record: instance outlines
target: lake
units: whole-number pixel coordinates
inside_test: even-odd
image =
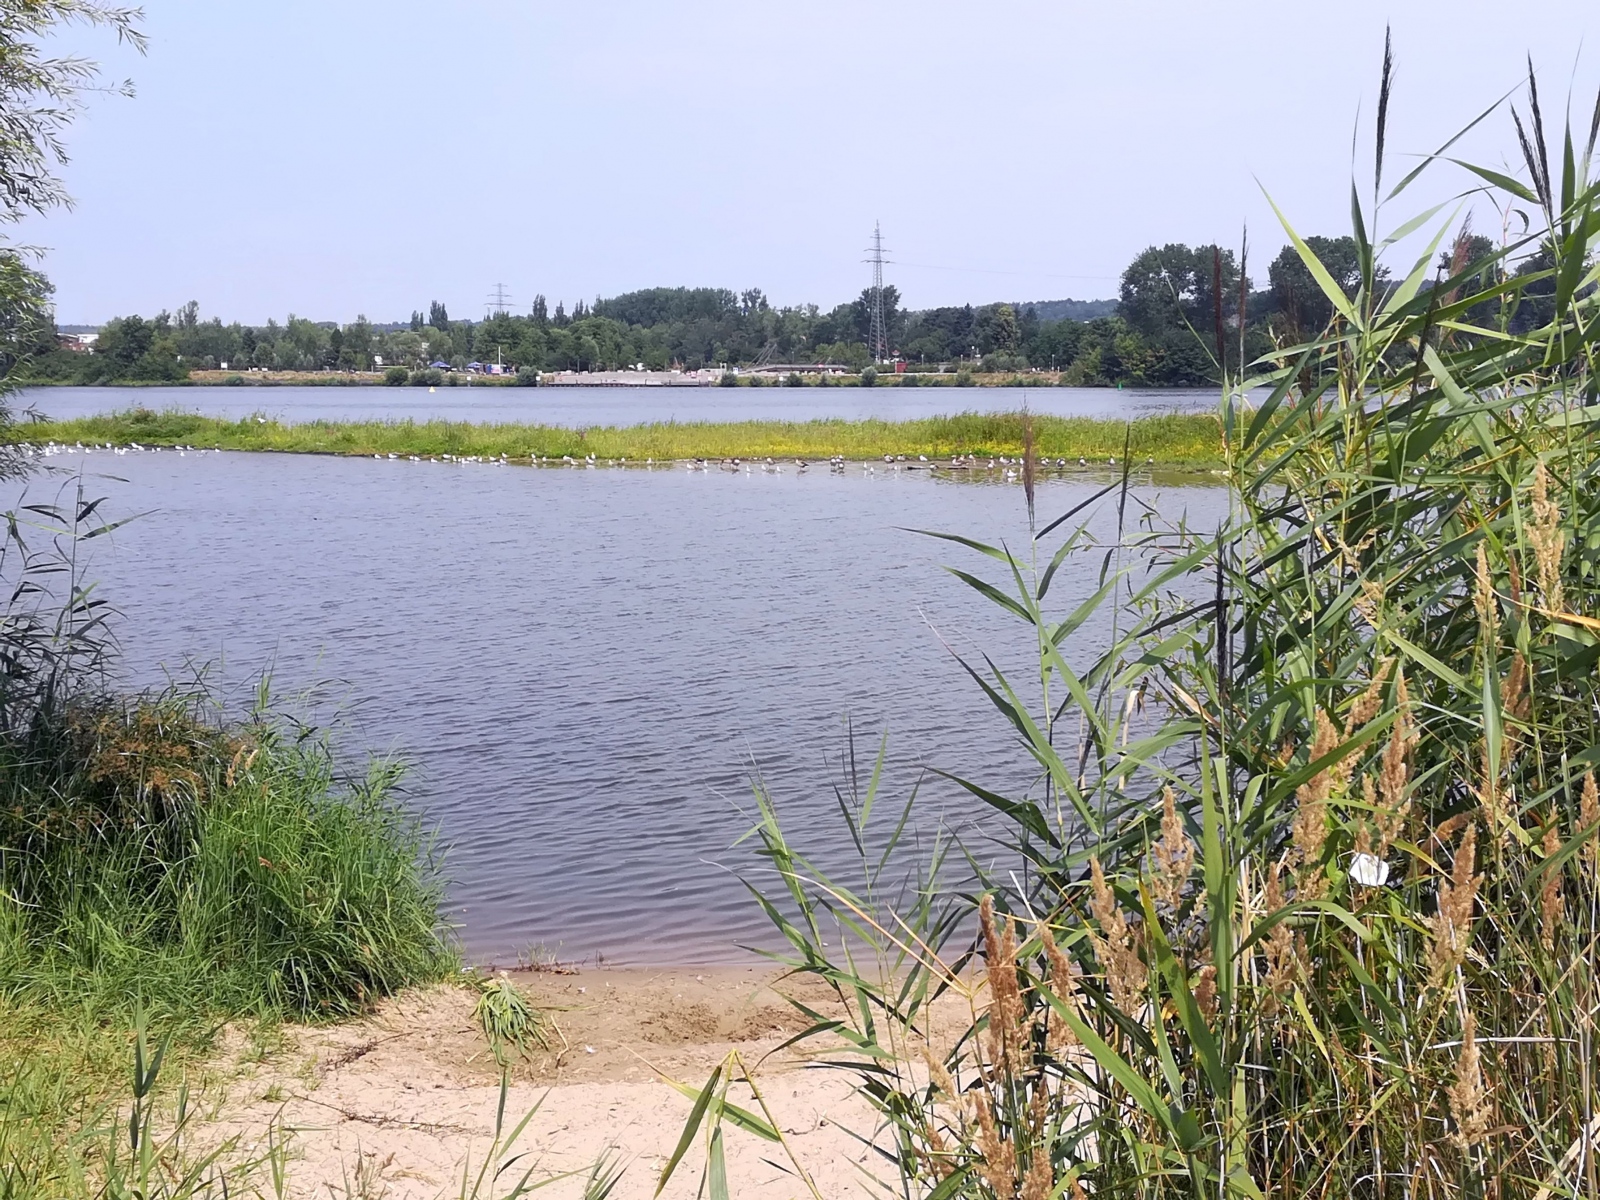
[[[1023,546],[1028,535],[1020,486],[854,464],[845,474],[558,468],[169,451],[53,456],[52,468],[81,468],[112,516],[146,513],[94,547],[90,575],[121,612],[122,680],[144,687],[203,665],[221,696],[241,707],[264,669],[285,697],[320,685],[312,713],[338,712],[338,743],[347,751],[398,752],[414,765],[409,793],[449,847],[450,913],[473,960],[510,961],[531,949],[641,963],[737,961],[740,945],[772,940],[737,873],[760,879],[761,861],[736,841],[750,826],[752,776],[764,778],[795,841],[835,868],[850,861],[835,796],[851,722],[866,770],[886,728],[890,749],[881,805],[902,799],[926,767],[940,767],[1016,794],[1034,784],[1031,762],[944,645],[1023,671],[1033,645],[1025,630],[940,568],[943,562],[982,572],[989,559],[906,530],[936,529]],[[917,826],[925,840],[942,821],[982,855],[999,853],[970,802],[951,783],[923,781]],[[1224,507],[1219,489],[1143,482],[1137,494],[1166,517],[1213,525]],[[1055,515],[1091,493],[1097,478],[1069,472],[1040,484],[1040,517]],[[1091,563],[1051,590],[1057,614],[1094,589]],[[1068,654],[1087,660],[1105,633],[1089,628]],[[58,474],[33,481],[35,500],[72,481]]]
[[[455,388],[319,387],[288,386],[103,388],[62,387],[26,389],[20,400],[59,420],[82,417],[140,406],[158,411],[174,409],[234,420],[259,413],[285,422],[443,419],[481,423],[532,423],[573,427],[640,424],[658,421],[711,422],[754,420],[802,421],[819,418],[904,420],[965,411],[1016,411],[1024,407],[1048,415],[1130,418],[1174,411],[1211,411],[1219,403],[1216,391],[1084,388],[827,388],[613,387],[521,388],[481,385]]]

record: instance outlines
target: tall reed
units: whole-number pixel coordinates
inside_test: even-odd
[[[1537,216],[1532,232],[1473,261],[1457,250],[1436,267],[1448,222],[1398,283],[1379,271],[1384,248],[1436,218],[1436,209],[1374,241],[1382,211],[1456,140],[1384,192],[1381,117],[1370,202],[1353,202],[1361,282],[1347,295],[1286,222],[1293,243],[1335,310],[1328,329],[1230,381],[1220,410],[1231,513],[1214,535],[1176,525],[1092,547],[1075,511],[1042,526],[1023,551],[951,538],[998,565],[998,581],[962,575],[1026,627],[1037,673],[1014,680],[985,660],[968,668],[1038,768],[1037,786],[1019,797],[956,781],[993,810],[1012,854],[1000,870],[981,866],[975,895],[954,895],[934,862],[908,892],[884,888],[882,865],[865,863],[861,884],[827,878],[786,839],[772,802],[763,796],[762,850],[784,887],[762,901],[788,942],[791,969],[826,982],[841,1003],[815,1025],[879,1111],[886,1183],[906,1196],[1039,1200],[1061,1196],[1600,1196],[1596,953],[1600,935],[1600,580],[1600,459],[1593,449],[1600,272],[1589,255],[1600,227],[1593,154],[1600,114],[1550,155],[1532,76],[1514,112],[1529,182],[1471,166],[1487,197]],[[1084,553],[1099,570],[1097,590],[1059,616],[1052,584]],[[1115,607],[1111,644],[1080,649],[1079,630],[1103,606]],[[1512,261],[1546,251],[1548,268],[1514,274]],[[1240,401],[1254,383],[1272,389],[1253,409]],[[1089,501],[1123,502],[1127,480]]]

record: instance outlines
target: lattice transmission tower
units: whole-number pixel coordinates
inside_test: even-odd
[[[872,264],[873,270],[873,280],[870,292],[870,321],[867,349],[877,363],[886,363],[889,359],[890,348],[884,306],[883,266],[891,265],[884,255],[888,252],[883,245],[880,224],[875,221],[873,244],[865,251],[870,257],[862,261]]]
[[[490,315],[503,315],[508,312],[512,298],[510,293],[503,283],[496,283],[486,301],[486,307]]]

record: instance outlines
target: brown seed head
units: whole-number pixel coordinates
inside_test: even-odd
[[[1011,1143],[1001,1137],[986,1093],[979,1090],[972,1093],[977,1119],[976,1142],[980,1157],[980,1171],[991,1188],[998,1200],[1014,1200],[1017,1191],[1015,1150]]]
[[[1049,923],[1041,923],[1040,932],[1047,959],[1052,990],[1059,999],[1081,1017],[1082,1013],[1082,999],[1079,991],[1077,967],[1056,944]],[[1076,1044],[1079,1040],[1068,1024],[1057,1016],[1051,1015],[1047,1041],[1047,1050],[1056,1052]]]
[[[1562,611],[1564,602],[1561,575],[1561,564],[1565,543],[1565,534],[1560,525],[1560,506],[1549,496],[1548,475],[1544,462],[1540,461],[1535,468],[1532,489],[1532,521],[1527,527],[1526,535],[1533,554],[1535,567],[1546,609]]]
[[[1429,920],[1433,935],[1428,956],[1432,983],[1437,985],[1464,960],[1471,939],[1476,895],[1479,879],[1474,873],[1476,841],[1476,825],[1469,822],[1457,849],[1450,878],[1439,881],[1437,913]]]
[[[1475,1017],[1469,1009],[1464,1018],[1462,1041],[1458,1058],[1455,1081],[1448,1090],[1449,1105],[1456,1124],[1453,1138],[1461,1148],[1466,1149],[1482,1141],[1487,1134],[1490,1118],[1475,1033]]]
[[[1493,587],[1493,578],[1488,559],[1486,541],[1480,538],[1476,550],[1476,584],[1474,594],[1474,604],[1479,620],[1480,641],[1489,662],[1497,658],[1498,616],[1498,600]]]
[[[1382,702],[1382,691],[1394,662],[1393,657],[1385,657],[1367,687],[1354,703],[1349,713],[1346,727],[1348,733],[1353,733],[1372,720],[1380,710]]]
[[[1163,791],[1162,838],[1151,849],[1153,872],[1152,886],[1157,898],[1170,907],[1176,907],[1192,870],[1196,853],[1195,844],[1188,835],[1176,811],[1174,791],[1167,786]]]
[[[1589,831],[1582,851],[1591,885],[1600,881],[1600,832],[1596,829],[1600,820],[1600,798],[1593,773],[1586,772],[1580,797],[1579,832]]]
[[[1126,1015],[1136,1014],[1142,1004],[1148,979],[1148,972],[1138,950],[1134,933],[1128,924],[1105,877],[1099,859],[1091,857],[1091,911],[1100,927],[1100,934],[1094,938],[1095,950],[1114,1000]]]
[[[991,995],[989,1018],[989,1063],[1005,1073],[1018,1073],[1022,1067],[1023,1026],[1026,1012],[1019,985],[1016,956],[1017,948],[1014,922],[1009,916],[997,931],[992,897],[986,894],[980,902],[980,922],[985,940],[986,956],[986,973]]]
[[[1562,872],[1553,866],[1546,869],[1540,892],[1541,943],[1547,951],[1553,950],[1555,935],[1565,909],[1565,900],[1562,885]],[[1552,810],[1548,824],[1543,835],[1541,847],[1546,861],[1551,860],[1561,849],[1561,840],[1557,827],[1557,814]]]
[[[1278,1010],[1280,1001],[1292,988],[1297,975],[1297,963],[1292,932],[1285,918],[1274,925],[1263,942],[1267,968],[1263,983],[1268,993],[1264,1009],[1270,1015]],[[1268,875],[1264,899],[1265,914],[1270,915],[1282,909],[1286,905],[1280,877],[1281,866],[1274,865]]]

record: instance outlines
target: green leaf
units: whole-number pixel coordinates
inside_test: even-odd
[[[658,1197],[666,1186],[676,1168],[689,1148],[711,1102],[714,1091],[722,1075],[723,1067],[720,1063],[712,1072],[705,1086],[700,1090],[688,1117],[678,1143],[663,1171],[654,1194]]]

